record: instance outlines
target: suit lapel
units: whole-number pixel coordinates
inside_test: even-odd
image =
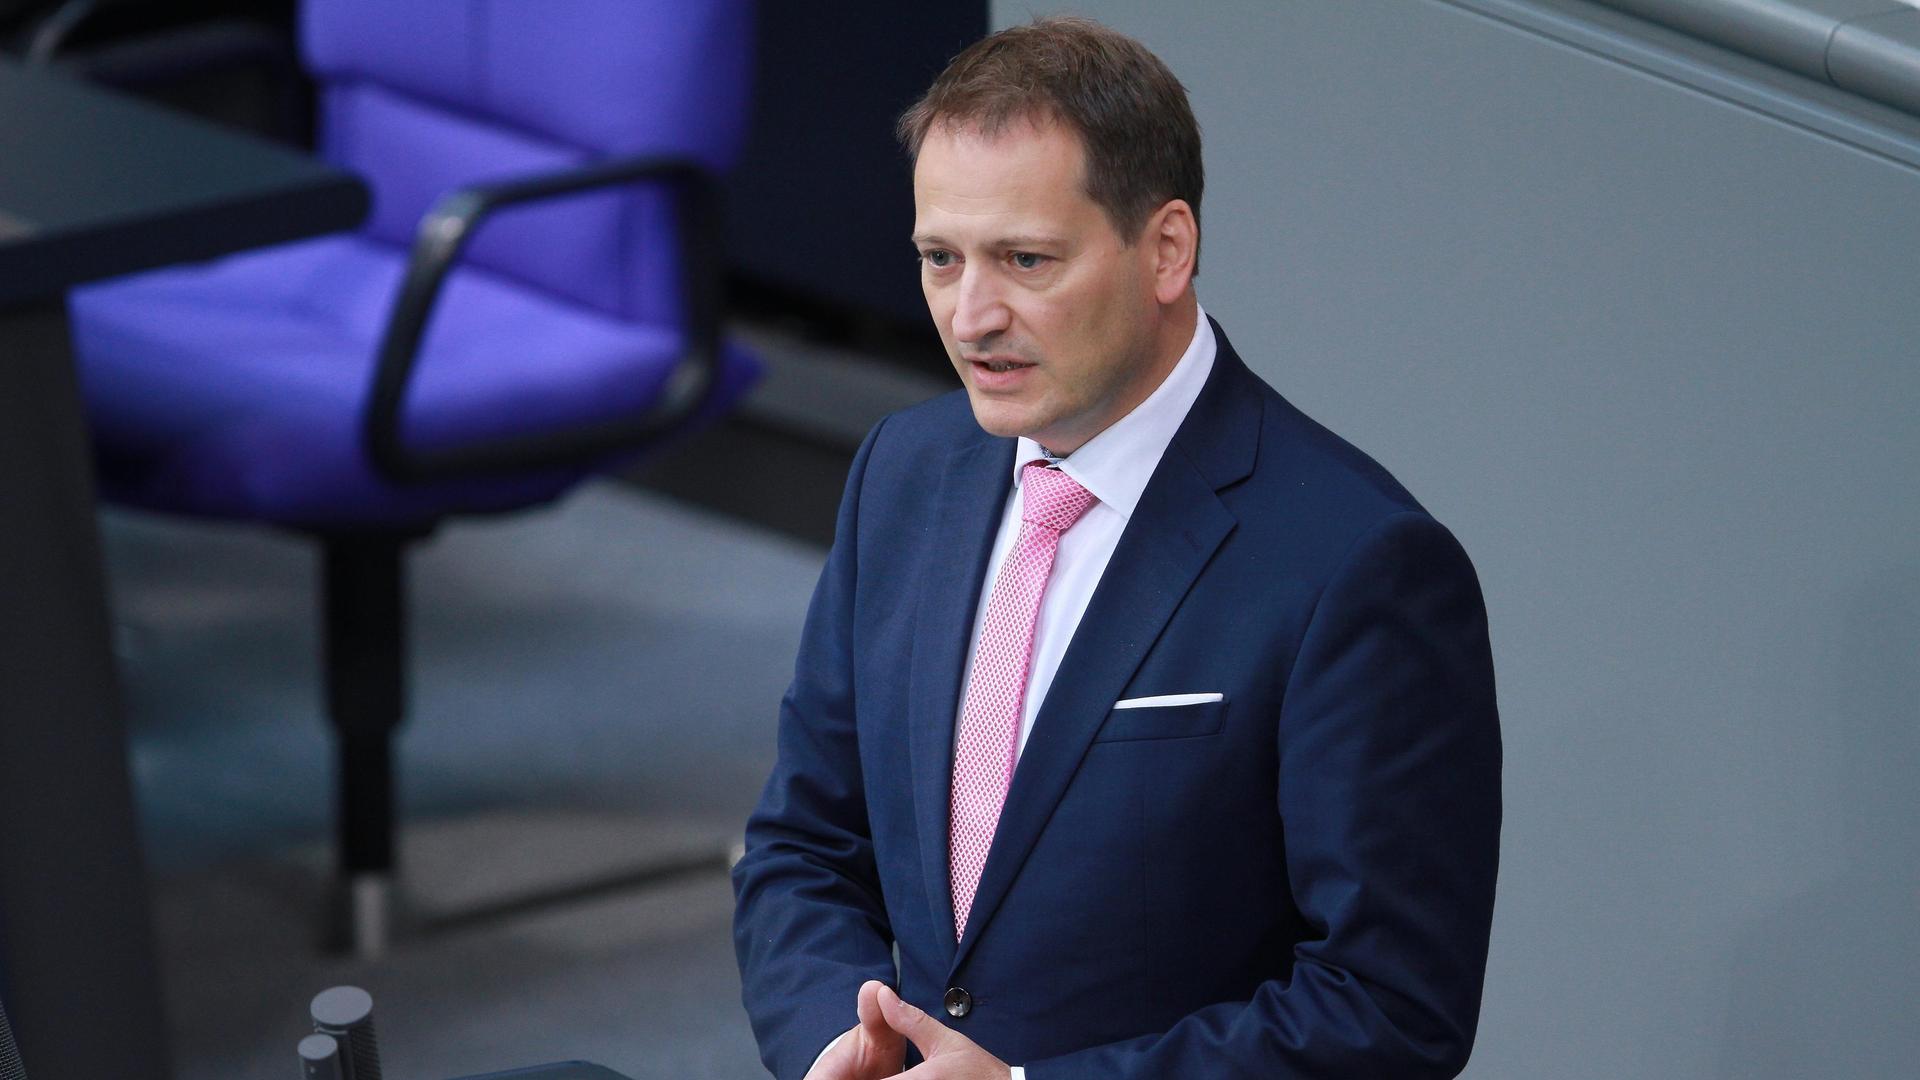
[[[1183,598],[1237,522],[1216,492],[1246,476],[1252,467],[1262,413],[1257,384],[1214,323],[1218,347],[1214,370],[1146,487],[1068,647],[1018,763],[970,913],[965,937],[958,944],[952,967],[957,970],[988,925],[1072,779],[1097,730]],[[951,777],[940,776],[941,836],[945,837],[945,799]],[[949,737],[953,700],[947,701]]]
[[[934,508],[944,519],[963,523],[966,533],[932,540],[937,549],[923,583],[912,646],[908,702],[912,785],[925,884],[936,934],[947,951],[954,947],[951,928],[954,924],[948,861],[949,798],[955,721],[962,690],[960,682],[980,590],[1012,477],[1014,440],[983,438],[949,455]]]

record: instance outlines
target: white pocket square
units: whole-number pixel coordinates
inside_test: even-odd
[[[1120,700],[1112,707],[1116,710],[1127,709],[1178,706],[1217,702],[1223,700],[1223,694],[1218,692],[1165,695]]]

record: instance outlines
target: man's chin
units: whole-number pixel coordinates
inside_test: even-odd
[[[991,435],[1008,438],[1031,435],[1039,427],[1031,409],[1012,407],[1007,401],[986,397],[969,386],[968,391],[970,404],[977,423],[984,430]]]

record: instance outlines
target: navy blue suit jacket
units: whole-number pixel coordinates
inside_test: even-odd
[[[1206,385],[1151,478],[1069,646],[1018,763],[963,940],[954,941],[947,858],[949,775],[967,637],[1011,475],[1014,440],[986,435],[958,392],[888,417],[868,437],[855,460],[779,723],[778,756],[735,871],[737,944],[747,1008],[769,1070],[798,1079],[832,1038],[853,1025],[857,986],[877,978],[1033,1078],[1450,1077],[1464,1065],[1477,1021],[1497,865],[1501,753],[1483,599],[1464,550],[1384,469],[1288,404],[1245,367],[1217,328],[1219,353]],[[1112,710],[1120,699],[1215,691],[1219,704]],[[968,990],[975,1008],[956,1021],[940,1005],[950,986]]]

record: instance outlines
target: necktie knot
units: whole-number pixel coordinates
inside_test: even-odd
[[[1065,532],[1097,501],[1093,494],[1063,471],[1046,467],[1045,462],[1035,461],[1024,466],[1022,475],[1023,497],[1022,517],[1025,522]]]

